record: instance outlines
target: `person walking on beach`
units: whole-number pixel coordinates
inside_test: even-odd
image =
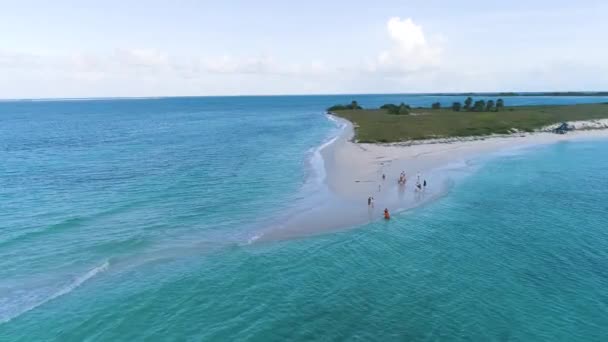
[[[426,189],[427,183],[426,178],[423,182],[423,188]]]
[[[368,207],[370,207],[372,203],[372,201],[371,197],[368,197]]]
[[[382,177],[383,182],[386,178],[386,176],[383,172]]]
[[[370,197],[370,203],[372,208],[374,208],[374,198],[372,197]]]

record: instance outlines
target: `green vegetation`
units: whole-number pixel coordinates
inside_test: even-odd
[[[447,137],[480,136],[492,134],[510,134],[514,129],[520,131],[532,131],[548,125],[565,121],[586,120],[608,118],[608,104],[588,104],[557,106],[533,106],[509,107],[500,112],[484,110],[489,106],[485,101],[481,111],[453,112],[454,107],[432,110],[428,108],[412,109],[410,115],[397,115],[389,114],[387,109],[355,110],[345,110],[331,111],[336,115],[346,119],[356,124],[356,139],[361,142],[392,142]],[[499,106],[498,100],[494,106]]]
[[[472,97],[467,97],[465,101],[464,110],[467,111],[481,112],[486,111],[498,111],[504,108],[504,101],[501,99],[499,99],[495,102],[494,100],[490,100],[486,103],[484,100],[474,101]],[[458,112],[463,108],[459,102],[454,102],[452,106],[452,110]],[[440,109],[441,107],[440,102],[432,103],[432,109]]]
[[[345,105],[335,105],[328,108],[327,111],[331,112],[335,111],[344,110],[359,110],[363,109],[362,107],[358,105],[357,101],[352,100],[351,104]]]
[[[486,109],[485,102],[484,100],[477,100],[479,101],[475,101],[475,103],[472,109],[472,111],[477,112],[482,112]]]
[[[488,100],[488,103],[487,101],[485,111],[493,111],[495,107],[494,108],[495,104],[493,100]]]
[[[467,110],[467,111],[471,109],[471,106],[473,102],[473,99],[471,97],[467,97],[464,103],[465,105],[464,104],[464,109]]]
[[[440,102],[436,102],[432,104],[431,108],[434,109],[439,109],[441,108],[441,104]]]
[[[497,112],[498,110],[502,110],[504,107],[504,101],[502,99],[498,99],[496,102],[496,108]]]
[[[403,103],[399,104],[401,105],[390,104],[386,104],[380,107],[380,109],[385,109],[388,114],[397,115],[408,115],[410,112],[411,108],[410,106]]]

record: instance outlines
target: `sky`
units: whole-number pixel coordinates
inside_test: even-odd
[[[50,98],[308,94],[506,91],[581,91],[608,90],[608,19],[608,1],[519,0],[499,1],[462,0],[458,1],[419,0],[333,1],[328,0],[288,1],[268,0],[246,1],[142,1],[27,1],[0,1],[0,98]]]

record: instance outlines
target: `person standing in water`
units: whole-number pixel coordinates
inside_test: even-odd
[[[387,208],[385,208],[384,211],[384,218],[385,220],[389,220],[390,218],[390,214]]]
[[[423,182],[423,189],[426,189],[427,183],[426,178]]]
[[[406,182],[406,175],[404,171],[402,171],[400,175],[398,183],[402,185],[404,185]]]

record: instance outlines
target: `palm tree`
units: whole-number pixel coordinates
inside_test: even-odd
[[[499,110],[503,108],[504,108],[504,103],[503,99],[498,99],[496,102],[496,109]]]
[[[473,102],[473,99],[471,97],[467,97],[467,98],[464,102],[464,108],[467,110],[471,109],[471,106]]]
[[[486,111],[492,111],[494,107],[494,105],[495,105],[493,100],[488,100],[488,102],[486,104]]]

